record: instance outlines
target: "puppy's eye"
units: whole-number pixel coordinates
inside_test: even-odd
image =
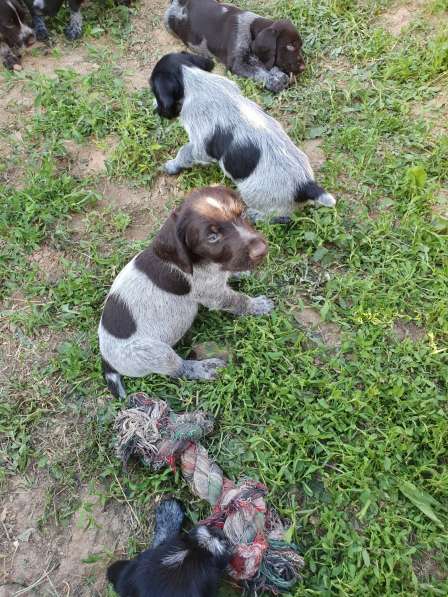
[[[212,244],[217,242],[221,239],[221,235],[219,233],[213,232],[211,233],[209,233],[207,237],[207,241]]]
[[[295,46],[291,44],[287,44],[286,49],[289,51],[295,51]]]

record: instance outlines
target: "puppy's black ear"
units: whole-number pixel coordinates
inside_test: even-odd
[[[183,86],[175,75],[162,72],[154,75],[150,81],[152,89],[157,101],[157,110],[160,116],[170,119],[177,117],[180,111],[179,103],[183,97]]]
[[[129,560],[123,560],[121,561],[117,561],[108,567],[107,572],[107,578],[110,583],[116,588],[121,576],[126,568],[129,566],[130,562]]]
[[[213,70],[214,67],[214,63],[212,59],[206,57],[193,55],[190,54],[189,57],[192,66],[195,66],[201,69],[209,72]]]
[[[256,35],[251,45],[251,48],[253,52],[268,69],[270,69],[274,66],[276,58],[278,31],[272,26],[263,29]]]
[[[153,248],[156,255],[161,259],[175,264],[186,273],[192,274],[193,270],[193,265],[185,243],[185,233],[184,222],[179,222],[178,212],[174,211],[166,221],[153,243]]]

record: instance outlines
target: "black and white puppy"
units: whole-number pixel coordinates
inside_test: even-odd
[[[294,25],[288,20],[273,21],[230,4],[225,4],[215,0],[172,0],[165,14],[165,25],[168,30],[179,38],[192,50],[203,55],[215,57],[226,65],[234,74],[252,78],[272,91],[277,92],[287,87],[290,73],[297,74],[303,71],[305,67],[302,51],[302,41]]]
[[[172,348],[190,328],[197,314],[199,305],[227,311],[235,315],[262,315],[270,313],[274,306],[272,301],[264,296],[250,297],[232,290],[227,283],[232,274],[252,269],[263,260],[267,252],[266,240],[244,220],[244,206],[236,193],[224,187],[207,187],[192,192],[178,209],[171,214],[150,246],[131,260],[117,276],[106,299],[99,327],[99,341],[105,377],[109,389],[117,398],[126,396],[121,376],[141,377],[154,373],[191,379],[214,379],[218,368],[226,365],[221,359],[183,360]]]
[[[25,47],[31,46],[35,40],[35,36],[33,31],[26,23],[27,16],[25,7],[21,4],[20,0],[0,0],[0,54],[4,66],[8,69],[13,69],[15,65],[20,64],[20,50]]]
[[[117,561],[108,568],[107,577],[120,597],[215,597],[217,594],[219,582],[231,557],[231,548],[221,531],[203,526],[197,526],[187,533],[181,531],[184,515],[182,506],[175,500],[170,499],[162,502],[156,509],[155,535],[153,546],[132,560]]]
[[[236,185],[248,209],[248,216],[254,220],[271,215],[283,218],[290,216],[299,203],[310,201],[317,205],[332,207],[336,204],[336,199],[315,182],[313,170],[307,157],[291,140],[280,124],[266,113],[255,103],[244,97],[235,83],[224,77],[211,73],[212,63],[209,59],[182,52],[166,55],[157,63],[150,78],[150,85],[155,95],[158,113],[165,118],[173,118],[179,115],[182,123],[189,136],[189,142],[180,149],[175,159],[169,160],[164,168],[167,173],[173,175],[196,164],[206,164],[218,162],[222,170]]]

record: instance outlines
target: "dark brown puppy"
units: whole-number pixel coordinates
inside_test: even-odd
[[[190,49],[204,55],[215,57],[226,65],[235,74],[254,79],[262,83],[269,89],[276,92],[287,87],[289,80],[288,75],[301,73],[305,67],[302,51],[302,41],[294,25],[288,20],[275,21],[261,17],[251,12],[242,10],[232,5],[221,4],[214,0],[173,0],[165,15],[165,24],[169,31],[181,39]]]
[[[35,41],[35,37],[31,28],[26,24],[27,14],[23,5],[17,0],[0,0],[0,53],[4,66],[9,69],[13,69],[15,65],[20,64],[20,51],[23,47],[32,45]]]

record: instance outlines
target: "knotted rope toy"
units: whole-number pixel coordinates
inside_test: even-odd
[[[304,563],[295,546],[284,541],[285,529],[275,512],[266,505],[267,488],[261,483],[248,479],[242,480],[237,484],[225,477],[221,468],[209,458],[206,450],[198,441],[213,431],[213,417],[201,411],[182,414],[175,414],[165,401],[149,398],[145,393],[137,393],[130,396],[130,408],[119,413],[115,422],[115,430],[117,434],[117,454],[125,465],[131,456],[137,456],[154,471],[168,465],[174,470],[178,461],[183,476],[194,494],[209,502],[213,508],[212,514],[201,523],[220,528],[234,547],[234,552],[228,571],[231,577],[240,583],[247,594],[255,594],[259,591],[270,591],[275,594],[288,590],[298,581]]]

